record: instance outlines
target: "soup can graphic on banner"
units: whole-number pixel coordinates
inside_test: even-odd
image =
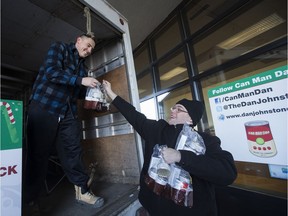
[[[258,156],[259,157],[272,157],[276,155],[277,153],[275,142],[274,142],[270,127],[269,122],[264,120],[260,120],[256,121],[252,121],[248,122],[245,123],[246,135],[247,135],[249,151],[254,155]]]

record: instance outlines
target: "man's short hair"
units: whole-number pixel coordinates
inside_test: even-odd
[[[96,39],[93,32],[89,33],[83,34],[79,37],[87,37],[92,39],[92,41],[93,39],[96,44]]]

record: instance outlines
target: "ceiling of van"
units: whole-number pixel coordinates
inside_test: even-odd
[[[15,99],[18,94],[31,86],[35,78],[49,46],[54,41],[75,41],[76,37],[86,31],[86,18],[83,11],[84,5],[77,0],[51,0],[47,1],[39,0],[1,0],[1,99]],[[151,0],[107,0],[111,5],[117,9],[128,21],[130,32],[131,41],[133,49],[143,41],[153,29],[155,29],[182,0],[159,0],[155,1]],[[115,32],[104,24],[92,14],[91,20],[92,30],[96,35],[99,42],[107,40],[117,36],[117,32]]]

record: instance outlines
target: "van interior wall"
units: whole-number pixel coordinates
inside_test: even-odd
[[[97,163],[95,170],[96,181],[102,181],[116,183],[138,184],[140,172],[139,169],[135,137],[134,133],[115,135],[82,140],[82,144],[84,149],[84,161],[88,170],[89,165]],[[103,79],[108,80],[112,85],[113,90],[127,101],[130,101],[129,96],[129,92],[125,65],[122,65],[97,78],[101,83]],[[83,108],[84,99],[78,102],[79,116],[80,120],[84,121],[113,113],[117,113],[118,111],[112,104],[110,107],[110,111],[102,113],[92,110],[87,110]]]

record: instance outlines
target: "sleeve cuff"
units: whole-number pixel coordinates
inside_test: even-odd
[[[82,82],[82,77],[78,77],[76,80],[76,85],[79,85],[80,86]]]

